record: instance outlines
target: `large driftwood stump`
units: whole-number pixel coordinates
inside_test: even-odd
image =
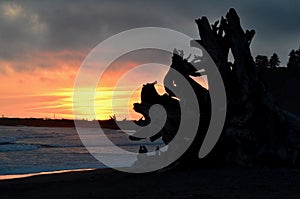
[[[244,31],[241,26],[239,17],[234,9],[230,9],[225,18],[210,25],[206,16],[196,20],[201,40],[197,40],[191,41],[191,47],[197,42],[204,48],[215,63],[223,79],[227,95],[227,103],[228,103],[226,123],[220,139],[212,153],[206,158],[199,163],[218,163],[241,165],[247,166],[254,165],[282,165],[295,164],[297,160],[297,153],[299,150],[297,141],[299,137],[300,122],[298,118],[276,106],[271,96],[257,76],[256,66],[250,51],[250,45],[255,33],[254,29]],[[197,158],[197,154],[206,133],[207,127],[209,123],[210,109],[210,101],[208,93],[203,87],[192,79],[191,76],[199,76],[193,65],[194,60],[190,62],[183,58],[183,52],[174,51],[171,68],[175,69],[187,79],[195,91],[201,108],[201,114],[205,116],[203,120],[199,123],[200,127],[197,136],[187,153],[178,161],[182,164],[187,163],[196,162]],[[161,136],[165,141],[166,145],[175,136],[180,116],[173,113],[180,113],[178,103],[172,98],[173,93],[166,88],[166,94],[162,96],[153,91],[154,86],[149,93],[145,90],[151,85],[147,85],[143,88],[142,97],[142,102],[139,104],[135,104],[135,110],[143,114],[146,121],[140,123],[146,124],[150,122],[148,111],[150,106],[156,103],[162,104],[168,112],[168,119],[163,130],[156,135],[155,139]],[[175,81],[170,78],[169,73],[165,77],[165,82]],[[229,60],[229,52],[231,51],[234,59],[233,64]],[[180,82],[177,82],[177,89],[180,89]],[[201,60],[205,60],[205,56],[209,56],[204,54]],[[205,61],[200,61],[200,65],[205,63]]]
[[[212,58],[216,64],[223,78],[227,94],[228,105],[227,122],[223,134],[223,146],[227,146],[231,142],[231,147],[226,155],[227,161],[234,163],[246,165],[261,164],[284,164],[295,163],[297,148],[297,144],[290,144],[296,135],[300,128],[291,128],[300,122],[298,119],[283,111],[274,104],[272,97],[258,78],[256,70],[256,66],[250,51],[250,45],[255,33],[254,29],[244,31],[241,26],[239,17],[234,9],[230,9],[225,18],[221,19],[220,24],[218,21],[211,26],[205,16],[196,20],[201,40],[195,40],[201,44]],[[228,60],[228,56],[231,49],[234,60],[232,65]]]

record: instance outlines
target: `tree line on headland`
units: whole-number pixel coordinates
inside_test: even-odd
[[[265,55],[257,55],[255,58],[255,62],[258,69],[258,70],[262,70],[267,68],[272,69],[280,67],[280,63],[281,63],[279,56],[275,53],[273,53],[273,55],[269,58]],[[286,67],[289,71],[294,72],[299,72],[300,70],[300,45],[299,48],[296,50],[292,49],[290,53],[289,54],[289,59],[287,64]]]
[[[272,95],[277,105],[284,109],[289,111],[299,116],[300,114],[300,109],[299,102],[300,96],[299,92],[300,86],[300,46],[297,50],[293,49],[290,51],[288,60],[286,64],[282,64],[279,56],[275,52],[270,57],[263,55],[257,55],[255,58],[255,62],[257,69],[257,74],[260,79],[268,89]]]

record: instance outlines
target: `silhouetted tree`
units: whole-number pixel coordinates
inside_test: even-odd
[[[290,69],[294,68],[296,64],[296,55],[295,50],[292,50],[289,54],[289,60],[287,64],[287,67]]]
[[[300,46],[299,49],[295,51],[294,49],[290,52],[289,56],[289,60],[287,64],[288,69],[295,71],[296,70],[300,70]]]
[[[278,67],[281,62],[280,61],[279,57],[275,52],[271,57],[269,63],[270,68],[274,68]]]
[[[258,69],[262,69],[270,67],[269,66],[269,61],[267,56],[261,55],[257,55],[255,59],[255,62]]]

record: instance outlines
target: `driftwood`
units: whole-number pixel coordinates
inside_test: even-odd
[[[220,139],[213,151],[200,163],[219,163],[249,166],[254,165],[293,165],[297,163],[299,147],[297,141],[299,137],[300,121],[297,117],[277,107],[273,101],[272,97],[258,77],[256,70],[256,66],[251,54],[250,45],[255,33],[254,29],[244,31],[241,26],[239,17],[234,9],[230,9],[225,18],[210,25],[206,16],[196,20],[201,40],[195,40],[190,42],[192,47],[197,41],[206,51],[216,64],[224,82],[227,98],[228,105],[226,122]],[[195,91],[201,108],[201,114],[205,119],[200,122],[197,136],[190,148],[186,153],[179,161],[183,163],[197,160],[197,153],[205,136],[207,127],[209,123],[210,111],[210,100],[208,91],[190,77],[199,75],[193,65],[195,60],[189,62],[188,59],[184,59],[183,52],[179,51],[175,51],[173,55],[171,68],[176,70],[182,74],[189,82]],[[180,113],[177,100],[171,97],[175,96],[167,87],[165,95],[161,96],[155,91],[154,84],[148,84],[143,87],[141,103],[134,105],[134,109],[143,115],[145,119],[137,122],[138,124],[143,125],[150,123],[151,119],[148,111],[150,106],[157,103],[161,104],[166,108],[168,115],[167,121],[162,131],[155,135],[153,141],[161,136],[167,145],[175,135],[180,121]],[[229,54],[231,50],[234,59],[233,63],[229,62]],[[173,80],[168,73],[165,78],[165,83]],[[177,89],[180,88],[180,82],[176,82]],[[200,65],[205,63],[205,61],[200,61]],[[205,60],[205,53],[201,60]],[[134,135],[130,138],[134,139]]]
[[[294,164],[296,159],[297,149],[297,144],[290,144],[293,139],[292,133],[295,136],[297,129],[292,130],[291,123],[298,124],[297,118],[291,118],[290,115],[278,108],[273,101],[271,96],[257,77],[256,66],[250,51],[250,45],[255,33],[254,29],[243,31],[241,26],[239,17],[234,9],[230,9],[226,16],[226,19],[222,18],[219,27],[217,22],[210,26],[206,17],[196,20],[198,27],[201,40],[197,40],[205,49],[215,62],[223,78],[227,94],[228,105],[227,122],[222,136],[233,143],[233,147],[228,152],[227,157],[229,162],[246,165],[261,164],[268,164],[272,165],[279,164]],[[230,49],[235,60],[232,65],[228,60],[228,55]]]

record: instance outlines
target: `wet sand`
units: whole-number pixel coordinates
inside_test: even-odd
[[[58,198],[211,198],[251,198],[255,199],[260,198],[278,198],[282,199],[286,198],[291,199],[300,197],[300,169],[286,168],[266,168],[262,169],[234,168],[202,168],[200,169],[187,170],[167,171],[162,173],[132,174],[119,172],[111,169],[105,169],[89,171],[72,172],[66,173],[36,176],[21,179],[5,180],[0,181],[0,191],[1,199],[8,198],[47,198],[51,199]]]

